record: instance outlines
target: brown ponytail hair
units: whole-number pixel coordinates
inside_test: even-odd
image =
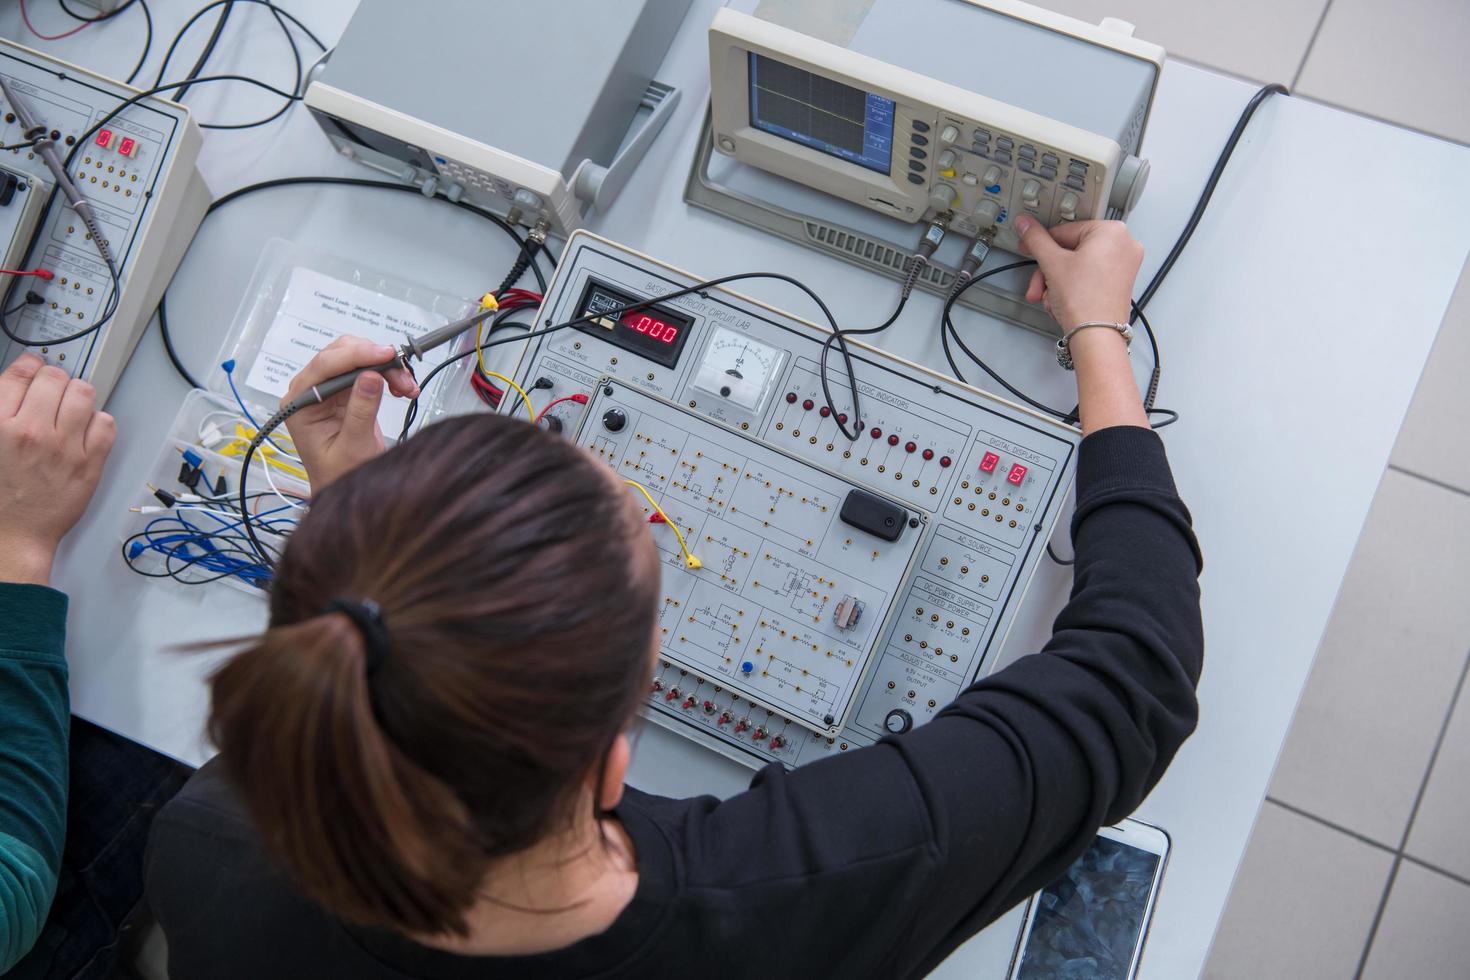
[[[343,477],[316,495],[275,570],[269,630],[213,675],[210,729],[227,773],[270,851],[304,892],[343,920],[408,933],[462,933],[478,887],[493,860],[523,849],[573,818],[584,783],[631,720],[648,679],[658,590],[657,566],[641,553],[647,533],[607,468],[559,436],[501,416],[477,415],[444,421]],[[369,675],[365,637],[346,612],[324,610],[337,597],[378,603],[387,652]]]

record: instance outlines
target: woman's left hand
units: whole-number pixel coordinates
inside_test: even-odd
[[[416,398],[420,389],[410,373],[401,367],[383,373],[364,371],[350,389],[296,412],[285,422],[314,493],[348,471],[384,452],[384,439],[376,421],[385,385],[394,396]],[[311,387],[358,368],[381,364],[395,356],[397,350],[357,337],[343,335],[324,348],[294,377],[281,404],[286,405]]]

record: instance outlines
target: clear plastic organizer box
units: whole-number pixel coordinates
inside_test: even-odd
[[[277,239],[267,245],[208,378],[209,390],[192,389],[185,398],[147,480],[162,494],[139,486],[138,511],[129,514],[122,531],[122,556],[136,571],[170,584],[194,585],[217,581],[264,597],[268,574],[246,536],[237,510],[242,458],[257,425],[275,413],[291,377],[338,334],[351,333],[394,344],[470,313],[477,301],[417,284],[325,252]],[[249,503],[260,543],[270,554],[277,554],[306,508],[311,491],[284,426],[259,448],[248,478]],[[461,397],[472,358],[465,358],[443,371],[420,402],[418,419],[425,421],[474,409],[474,402]],[[400,432],[405,402],[386,398],[379,422],[389,443]],[[421,378],[444,358],[472,349],[473,333],[415,366]]]

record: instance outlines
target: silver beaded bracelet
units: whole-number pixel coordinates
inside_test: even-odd
[[[1074,370],[1074,364],[1069,345],[1072,338],[1080,331],[1091,328],[1105,328],[1117,331],[1129,346],[1129,351],[1131,355],[1131,343],[1134,333],[1130,325],[1118,322],[1098,321],[1089,321],[1078,325],[1067,332],[1057,343],[1057,360],[1059,365],[1066,370],[1070,371]]]

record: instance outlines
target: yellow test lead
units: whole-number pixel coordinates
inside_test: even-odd
[[[632,479],[624,478],[624,482],[638,490],[663,521],[674,533],[683,553],[687,569],[696,570],[702,567],[702,563],[690,550],[682,533],[678,527],[653,498],[649,490],[642,484]]]
[[[476,323],[475,334],[475,347],[478,370],[483,375],[500,381],[518,393],[532,423],[537,421],[536,413],[525,390],[511,379],[501,374],[488,370],[483,357],[483,320]],[[480,299],[480,312],[499,310],[498,302],[493,294],[487,292]]]

